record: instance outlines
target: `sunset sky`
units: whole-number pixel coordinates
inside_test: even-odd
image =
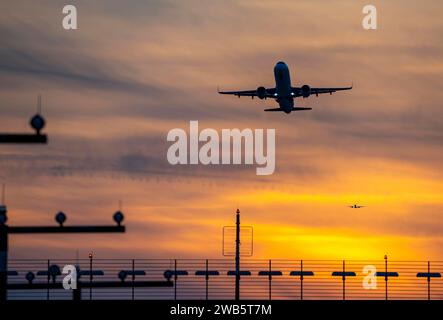
[[[64,211],[68,217],[67,224],[109,224],[121,200],[128,233],[114,235],[10,236],[10,256],[16,258],[82,257],[93,251],[98,258],[221,258],[222,226],[234,224],[235,208],[240,207],[243,223],[254,227],[254,258],[323,259],[382,259],[386,253],[391,259],[443,260],[443,35],[443,1],[359,1],[228,0],[70,1],[78,10],[78,31],[62,29],[62,8],[68,1],[17,1],[0,2],[0,132],[31,132],[27,121],[36,111],[37,94],[41,93],[49,145],[0,145],[0,182],[6,183],[9,225],[54,224],[55,212]],[[200,128],[271,128],[276,130],[276,170],[272,176],[256,176],[255,166],[171,166],[166,159],[168,131],[174,128],[188,129],[190,120],[198,120]],[[217,95],[217,87],[227,90],[274,87],[273,66],[282,59],[290,68],[293,85],[336,86],[355,85],[352,91],[295,100],[298,105],[314,108],[310,111],[291,113],[264,113],[263,109],[276,106],[275,102]],[[362,7],[370,2],[378,9],[378,31],[362,29]],[[346,207],[355,203],[368,206],[357,210]]]

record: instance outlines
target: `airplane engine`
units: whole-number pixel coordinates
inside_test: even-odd
[[[305,98],[309,97],[311,93],[311,89],[310,86],[305,84],[301,88],[301,94],[303,98]]]
[[[266,97],[266,91],[265,87],[261,87],[263,86],[259,87],[258,87],[256,91],[258,98],[263,99],[267,98]]]

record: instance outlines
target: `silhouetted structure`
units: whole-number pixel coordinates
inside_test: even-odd
[[[246,275],[248,271],[240,270],[240,256],[252,256],[253,252],[253,228],[250,226],[240,227],[240,211],[238,208],[236,211],[236,223],[235,227],[231,226],[227,226],[223,227],[223,246],[222,250],[224,256],[235,256],[235,271],[229,271],[226,275],[235,276],[235,300],[240,300],[240,279],[242,275]],[[241,231],[245,232],[247,236],[250,236],[250,241],[245,243],[241,243]],[[234,241],[235,247],[234,251],[230,247],[232,239],[230,236],[230,231],[235,231],[235,239]],[[241,244],[243,249],[241,251]]]
[[[55,218],[59,225],[60,226],[26,226],[12,227],[7,225],[7,209],[4,204],[0,206],[0,301],[5,301],[7,298],[8,276],[8,238],[9,234],[30,234],[53,233],[104,233],[125,232],[125,227],[121,225],[124,218],[122,212],[118,211],[114,214],[114,220],[117,224],[117,226],[64,226],[64,222],[66,221],[66,215],[62,212],[58,213]],[[48,280],[50,275],[49,268],[48,270]],[[32,283],[26,286],[34,285]]]
[[[235,243],[236,243],[235,264],[236,279],[235,282],[235,300],[240,300],[240,211],[241,210],[237,209],[236,214],[236,238]]]
[[[47,136],[41,132],[45,125],[45,121],[41,114],[41,97],[39,94],[38,99],[38,110],[37,114],[32,117],[30,121],[30,126],[35,130],[35,134],[19,133],[0,133],[0,143],[21,144],[25,143],[28,144],[36,144],[47,143]]]
[[[152,299],[171,300],[234,299],[235,259],[94,259],[92,266],[89,259],[67,259],[47,260],[41,259],[9,260],[9,272],[8,299],[69,299],[75,294],[75,299],[80,299],[80,293],[61,289],[63,277],[60,272],[63,265],[74,265],[78,266],[83,299]],[[386,299],[386,287],[383,279],[386,271],[384,260],[336,260],[246,259],[241,257],[240,281],[241,285],[240,299],[310,299],[358,300],[362,299],[381,300]],[[398,276],[389,278],[388,299],[424,299],[437,300],[443,298],[443,283],[440,276],[443,269],[443,261],[389,261],[389,272],[395,272]],[[374,267],[371,283],[377,285],[369,290],[363,285],[369,274],[365,269],[367,265]],[[374,277],[379,270],[380,276]],[[37,285],[32,287],[29,283]]]

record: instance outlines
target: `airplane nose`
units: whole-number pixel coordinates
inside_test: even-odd
[[[275,71],[279,71],[284,70],[288,68],[286,64],[287,63],[282,62],[284,61],[281,61],[277,62],[277,63],[274,68]]]
[[[278,61],[280,62],[277,62],[274,68],[275,69],[279,69],[283,67],[283,68],[287,65],[282,61]]]

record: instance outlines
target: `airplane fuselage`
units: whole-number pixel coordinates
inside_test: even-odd
[[[292,91],[290,75],[289,68],[284,62],[280,61],[275,65],[274,70],[274,74],[276,86],[276,96],[277,94],[276,100],[279,104],[280,108],[286,113],[290,113],[294,105],[294,100],[292,95]]]

